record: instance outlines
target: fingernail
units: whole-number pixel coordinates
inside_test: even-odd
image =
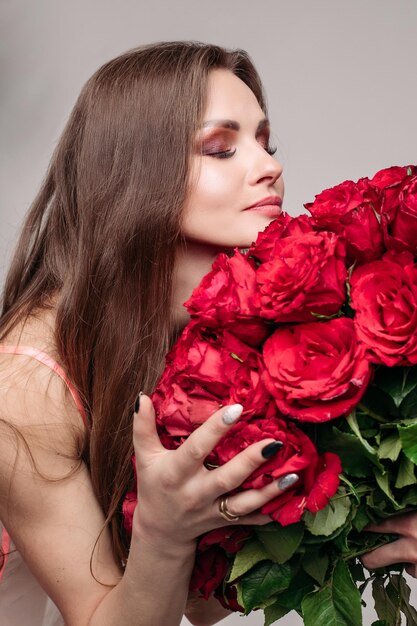
[[[136,399],[134,407],[134,412],[137,413],[139,412],[140,404],[140,399],[143,394],[143,392],[141,391]]]
[[[293,472],[282,477],[277,481],[277,485],[280,490],[282,490],[286,489],[291,486],[299,480],[299,476]]]
[[[238,420],[241,415],[243,411],[243,406],[240,404],[235,404],[226,408],[222,415],[222,419],[224,424],[228,425],[232,424]]]
[[[283,442],[278,440],[269,444],[262,449],[261,453],[264,458],[267,459],[271,457],[282,448],[283,444]]]

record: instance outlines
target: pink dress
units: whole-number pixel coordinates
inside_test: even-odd
[[[6,530],[0,522],[0,534],[2,551],[5,555],[0,571],[0,626],[64,626],[64,621],[57,608],[30,572],[19,552],[15,548]],[[82,404],[78,395],[63,369],[47,354],[33,347],[0,345],[0,353],[17,354],[32,357],[54,371],[66,384],[82,417],[87,426],[86,416]]]

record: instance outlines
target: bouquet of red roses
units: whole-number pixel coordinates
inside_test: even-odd
[[[306,207],[311,214],[292,218],[284,213],[266,228],[249,250],[220,255],[186,304],[192,319],[167,357],[166,368],[153,395],[161,440],[168,449],[177,448],[200,423],[223,404],[241,403],[245,412],[206,460],[207,468],[221,466],[250,444],[270,436],[285,444],[241,485],[241,489],[257,488],[295,471],[301,479],[260,510],[271,516],[271,523],[261,527],[230,526],[214,530],[200,538],[191,586],[206,598],[213,593],[226,607],[245,613],[262,608],[267,626],[290,611],[298,611],[307,626],[362,625],[360,592],[371,580],[379,626],[399,625],[403,612],[408,624],[417,624],[417,613],[409,604],[410,591],[402,575],[402,566],[368,574],[357,557],[393,538],[364,531],[368,524],[417,507],[417,264],[417,166],[392,167],[357,182],[347,181],[320,194]],[[123,507],[128,527],[130,506]],[[133,491],[126,502],[136,499]]]

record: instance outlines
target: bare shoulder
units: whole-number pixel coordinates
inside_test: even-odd
[[[35,577],[59,607],[68,625],[88,624],[88,617],[110,588],[120,580],[121,571],[113,556],[109,532],[104,527],[104,515],[94,494],[88,468],[80,458],[81,445],[85,434],[83,421],[65,384],[51,369],[26,356],[0,354],[0,518]]]
[[[14,437],[20,434],[21,440],[26,439],[33,447],[35,455],[37,450],[45,446],[56,453],[77,456],[85,434],[82,418],[65,383],[48,367],[25,355],[0,354],[0,409],[1,431],[3,436]]]

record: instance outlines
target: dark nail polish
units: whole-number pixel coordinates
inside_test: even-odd
[[[281,449],[283,445],[283,442],[277,440],[277,441],[271,443],[264,447],[261,452],[262,456],[266,459],[267,459],[271,457]]]
[[[142,394],[140,393],[136,399],[134,407],[134,412],[137,413],[139,412],[140,404],[140,398]]]

